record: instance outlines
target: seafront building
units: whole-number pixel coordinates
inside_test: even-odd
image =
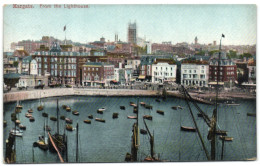
[[[105,86],[110,85],[110,81],[114,80],[114,65],[109,64],[100,62],[88,62],[82,66],[82,85],[87,86]]]
[[[152,65],[152,82],[155,83],[163,83],[167,81],[172,81],[172,82],[176,81],[176,76],[177,66],[175,61],[171,59],[156,59],[154,63]]]
[[[62,84],[78,84],[83,81],[81,81],[80,73],[80,69],[81,65],[82,65],[88,61],[99,61],[99,58],[104,56],[89,56],[89,54],[85,52],[73,52],[63,51],[60,45],[56,42],[54,42],[50,50],[51,51],[37,51],[32,54],[32,58],[35,58],[37,62],[38,71],[38,75],[41,76],[41,75],[50,74],[50,81],[48,82],[54,82]]]
[[[190,87],[194,86],[201,87],[208,87],[209,68],[209,65],[207,61],[189,60],[183,60],[181,66],[181,84],[185,86],[190,86]]]
[[[236,71],[237,73],[237,67],[234,62],[226,57],[226,53],[222,52],[219,66],[220,67],[219,76],[219,81],[223,83],[220,84],[229,83],[233,83],[237,80],[237,76]],[[218,65],[218,53],[215,53],[211,58],[209,61],[209,84],[211,85],[215,85],[217,81]]]

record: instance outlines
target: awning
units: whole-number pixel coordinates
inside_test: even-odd
[[[217,82],[209,82],[208,85],[217,85]],[[219,85],[224,85],[224,82],[218,82]]]
[[[140,79],[145,79],[145,76],[143,75],[141,75],[137,78]]]
[[[135,81],[136,79],[135,78],[131,78],[130,82],[131,81]]]

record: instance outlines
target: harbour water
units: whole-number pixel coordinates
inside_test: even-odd
[[[44,117],[42,117],[42,112],[49,113],[48,124],[52,130],[53,135],[56,131],[56,122],[50,120],[49,116],[56,116],[56,100],[59,99],[59,104],[60,114],[73,119],[73,128],[79,123],[79,162],[124,162],[126,152],[131,152],[131,146],[132,126],[136,120],[134,119],[127,119],[127,115],[135,115],[133,112],[133,107],[129,105],[130,101],[137,103],[137,97],[110,97],[68,96],[62,97],[45,98],[41,100],[44,105],[44,111],[38,111],[39,100],[35,100],[21,101],[23,108],[19,116],[20,122],[28,128],[23,132],[23,137],[17,137],[16,142],[16,163],[59,163],[60,161],[57,154],[42,150],[33,146],[33,142],[38,141],[38,136],[43,134]],[[177,98],[167,98],[166,101],[156,102],[154,97],[140,97],[138,102],[144,102],[153,106],[153,110],[149,110],[139,105],[139,129],[145,129],[142,117],[144,115],[153,115],[153,121],[146,120],[149,129],[154,133],[155,149],[155,153],[160,155],[161,159],[169,161],[206,161],[207,159],[197,133],[181,131],[179,126],[189,126],[194,127],[191,116],[185,101]],[[223,130],[228,131],[228,136],[235,138],[230,142],[225,142],[224,151],[224,160],[245,160],[249,158],[256,157],[256,117],[247,116],[247,113],[256,113],[256,100],[239,100],[240,106],[228,106],[224,104],[219,104],[218,117],[218,126]],[[76,162],[76,131],[64,131],[65,121],[60,119],[60,134],[65,132],[68,136],[68,162]],[[7,122],[7,127],[4,128],[4,140],[6,140],[10,130],[15,126],[11,119],[11,114],[15,109],[16,103],[4,103],[4,118]],[[138,160],[142,161],[150,152],[149,140],[148,135],[144,135],[140,134],[140,144],[138,152]],[[210,141],[207,141],[208,127],[201,117],[198,117],[194,105],[191,106],[208,151],[210,152]],[[200,108],[211,117],[214,107],[209,105],[199,104]],[[24,115],[31,107],[34,112],[35,122],[31,122]],[[76,116],[66,110],[62,109],[62,105],[69,105],[74,110],[79,111],[80,115]],[[222,143],[217,137],[217,160],[220,160]],[[83,120],[88,119],[89,114],[93,114],[94,118],[90,124],[83,123]],[[97,108],[105,107],[106,109],[103,114],[97,114]],[[95,118],[102,118],[107,121],[104,123],[94,121]],[[180,105],[183,109],[174,110],[170,107]],[[117,120],[111,117],[114,112],[119,113]],[[157,114],[155,110],[164,110],[164,115]],[[125,106],[126,110],[121,110],[119,106]]]

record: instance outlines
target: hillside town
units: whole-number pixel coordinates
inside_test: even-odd
[[[51,36],[44,36],[39,40],[23,40],[16,43],[11,43],[10,51],[4,53],[4,92],[8,92],[12,90],[19,90],[41,88],[70,87],[93,88],[137,88],[144,89],[172,85],[167,87],[174,89],[178,84],[183,85],[188,89],[192,89],[207,90],[217,85],[217,67],[220,61],[220,77],[218,84],[221,85],[223,90],[247,90],[255,93],[256,85],[256,45],[222,45],[220,52],[217,40],[213,39],[212,43],[205,44],[199,41],[199,37],[194,36],[194,40],[190,43],[183,42],[174,44],[170,41],[159,43],[154,43],[138,36],[138,31],[136,23],[129,23],[126,28],[128,41],[121,41],[116,33],[113,41],[106,39],[103,35],[99,40],[87,43],[74,42],[65,38],[64,40],[57,39]],[[219,53],[222,57],[218,62]],[[66,25],[63,30],[66,31]]]

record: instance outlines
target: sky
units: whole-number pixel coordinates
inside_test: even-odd
[[[216,40],[218,45],[222,33],[225,34],[225,39],[221,40],[223,45],[248,45],[256,44],[257,14],[256,5],[89,5],[89,8],[68,9],[63,7],[59,9],[53,7],[47,9],[35,4],[33,9],[25,9],[15,8],[11,5],[5,5],[3,15],[4,19],[3,23],[4,35],[4,51],[8,51],[10,47],[11,42],[16,42],[29,39],[34,40],[40,40],[42,36],[52,36],[61,40],[65,39],[65,35],[63,28],[66,24],[66,38],[76,42],[80,42],[85,43],[98,40],[103,36],[107,40],[114,41],[114,36],[116,32],[120,41],[127,41],[127,28],[129,22],[136,22],[137,26],[137,32],[138,36],[155,43],[160,43],[164,41],[170,41],[174,44],[182,42],[194,43],[194,38],[198,36],[198,42],[202,44],[208,44]]]

